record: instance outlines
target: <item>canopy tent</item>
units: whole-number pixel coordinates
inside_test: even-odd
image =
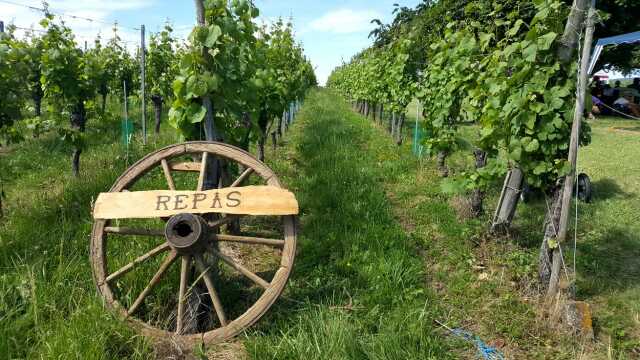
[[[609,81],[620,80],[631,79],[640,77],[640,69],[636,69],[632,70],[628,73],[624,73],[610,69],[604,69],[606,70],[601,70],[594,73],[592,77],[598,77],[602,81]]]
[[[593,53],[589,67],[589,74],[593,73],[595,66],[601,54],[604,47],[610,45],[616,45],[633,43],[640,42],[640,31],[630,33],[602,39],[598,40]]]

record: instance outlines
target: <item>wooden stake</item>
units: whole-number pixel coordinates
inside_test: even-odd
[[[596,8],[595,9],[596,1],[592,0],[588,12],[586,31],[582,54],[579,77],[578,76],[577,96],[569,150],[569,154],[568,161],[571,166],[571,171],[565,178],[563,186],[561,213],[557,238],[557,246],[553,252],[552,272],[547,292],[547,299],[552,299],[557,295],[562,260],[562,255],[560,249],[561,244],[566,240],[572,195],[573,193],[576,173],[577,157],[580,139],[581,124],[585,106],[585,99],[588,83],[588,69],[591,56],[591,51],[595,26]]]

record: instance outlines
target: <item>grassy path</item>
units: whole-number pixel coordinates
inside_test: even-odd
[[[400,223],[396,220],[385,192],[384,183],[407,171],[407,163],[395,161],[396,148],[365,120],[349,110],[346,104],[327,92],[314,92],[307,101],[292,132],[290,141],[273,165],[297,195],[301,205],[301,238],[293,277],[287,289],[286,298],[278,303],[247,342],[248,351],[255,359],[440,359],[453,358],[432,325],[438,306],[431,292],[425,288],[425,275],[420,245],[404,231]]]

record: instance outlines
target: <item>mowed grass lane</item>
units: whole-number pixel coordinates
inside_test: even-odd
[[[291,132],[289,142],[284,148],[279,148],[277,159],[272,165],[298,197],[301,207],[301,224],[297,258],[293,274],[284,296],[250,334],[245,343],[251,358],[258,359],[437,359],[457,358],[448,348],[443,337],[433,325],[439,307],[433,293],[425,287],[425,274],[421,247],[412,237],[408,236],[394,216],[385,191],[385,183],[405,172],[410,163],[395,161],[397,148],[364,118],[352,112],[344,101],[326,91],[315,91],[310,95]]]

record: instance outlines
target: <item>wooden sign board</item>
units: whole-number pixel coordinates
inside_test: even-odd
[[[94,219],[103,219],[151,218],[168,217],[182,213],[202,214],[209,213],[221,213],[239,215],[296,215],[299,211],[298,204],[294,194],[285,189],[269,186],[248,186],[201,191],[172,191],[168,190],[128,192],[101,193],[95,203],[94,212]]]

